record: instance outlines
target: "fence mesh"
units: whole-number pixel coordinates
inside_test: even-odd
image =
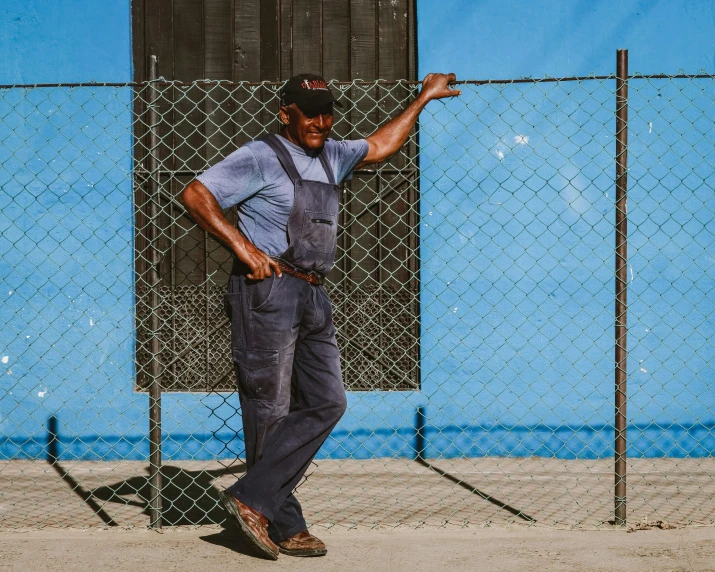
[[[461,97],[428,105],[405,147],[386,164],[356,172],[343,193],[338,260],[327,285],[334,304],[349,408],[297,490],[312,526],[455,526],[517,523],[566,527],[602,527],[614,522],[615,77],[464,83]],[[143,84],[10,87],[0,89],[1,268],[0,345],[4,370],[0,446],[0,526],[145,526],[157,504],[150,477],[149,408],[161,404],[161,516],[165,525],[222,524],[226,519],[215,492],[243,473],[243,440],[222,298],[230,267],[230,253],[190,221],[175,197],[194,176],[261,134],[277,130],[277,84],[157,81]],[[712,524],[715,511],[715,393],[713,389],[715,295],[715,84],[711,76],[637,77],[629,78],[628,203],[628,523],[663,520],[673,524]],[[364,138],[406,106],[420,87],[412,82],[333,83],[345,107],[336,109],[335,138]]]

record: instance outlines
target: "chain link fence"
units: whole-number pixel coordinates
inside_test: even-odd
[[[715,511],[715,344],[715,80],[714,76],[632,76],[619,106],[631,114],[617,131],[616,77],[465,82],[461,98],[429,104],[404,149],[384,165],[356,172],[343,193],[338,261],[329,278],[349,403],[348,412],[322,449],[297,492],[312,526],[403,527],[523,524],[591,528],[625,523],[712,524]],[[139,84],[5,86],[0,89],[1,357],[4,370],[0,446],[0,526],[142,526],[220,524],[227,520],[215,492],[242,474],[243,440],[222,298],[232,255],[189,220],[175,197],[191,179],[245,142],[277,129],[278,83],[172,82],[160,80]],[[335,138],[365,137],[411,102],[420,84],[401,81],[333,83],[345,107],[336,109]],[[614,338],[616,294],[628,292],[628,337]],[[627,215],[627,258],[616,268],[616,213]],[[628,425],[616,431],[614,374],[628,405],[616,411]],[[619,159],[625,169],[616,187],[617,140],[621,136]],[[614,517],[614,484],[626,485],[627,496],[618,495]],[[618,454],[614,434],[628,446]]]

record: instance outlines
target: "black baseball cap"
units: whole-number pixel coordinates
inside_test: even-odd
[[[330,103],[334,103],[341,107],[343,106],[335,97],[324,79],[320,76],[306,73],[297,75],[290,78],[285,84],[280,92],[281,106],[289,105],[294,102],[303,112],[317,112],[326,105]]]

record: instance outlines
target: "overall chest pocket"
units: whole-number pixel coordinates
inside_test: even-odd
[[[301,242],[306,249],[325,253],[329,253],[333,252],[336,246],[337,228],[337,215],[332,213],[312,211],[305,210],[304,213],[303,224],[301,236]]]

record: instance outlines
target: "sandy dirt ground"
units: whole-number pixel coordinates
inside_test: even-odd
[[[530,523],[543,527],[590,529],[613,527],[613,464],[611,460],[577,461],[537,458],[486,458],[429,461],[429,466],[405,459],[318,461],[312,465],[307,479],[297,490],[308,522],[318,530],[351,529],[442,527],[455,528],[493,526]],[[88,528],[106,525],[119,528],[145,527],[149,524],[147,499],[151,497],[147,464],[139,462],[77,462],[11,461],[0,464],[0,530],[41,527]],[[629,459],[627,517],[629,526],[641,521],[664,521],[673,525],[715,525],[715,459]],[[167,462],[163,468],[164,484],[162,492],[164,525],[172,526],[221,524],[227,519],[216,492],[232,484],[244,471],[243,463],[195,462]]]
[[[320,461],[312,466],[307,481],[297,490],[312,530],[329,544],[329,554],[325,558],[301,559],[282,556],[277,562],[261,560],[243,541],[218,501],[217,492],[243,474],[243,463],[172,462],[164,465],[163,514],[165,527],[162,533],[147,529],[150,490],[146,463],[12,461],[0,464],[0,569],[69,571],[150,570],[154,572],[219,570],[403,571],[455,572],[460,571],[715,571],[715,459],[640,459],[629,461],[627,520],[630,528],[647,527],[630,533],[613,527],[613,477],[611,461],[563,461],[556,459],[488,459],[443,460],[427,463],[396,459]]]
[[[388,571],[510,571],[519,570],[544,572],[557,571],[715,571],[715,527],[693,527],[675,530],[619,531],[571,531],[522,527],[449,530],[336,531],[322,534],[329,547],[329,555],[319,558],[295,558],[283,555],[275,562],[260,559],[243,543],[234,527],[201,526],[166,529],[162,534],[146,529],[23,529],[0,533],[0,570],[16,571],[41,570],[84,572],[153,570],[158,571],[237,570],[246,571],[308,570],[312,572],[333,571]]]

